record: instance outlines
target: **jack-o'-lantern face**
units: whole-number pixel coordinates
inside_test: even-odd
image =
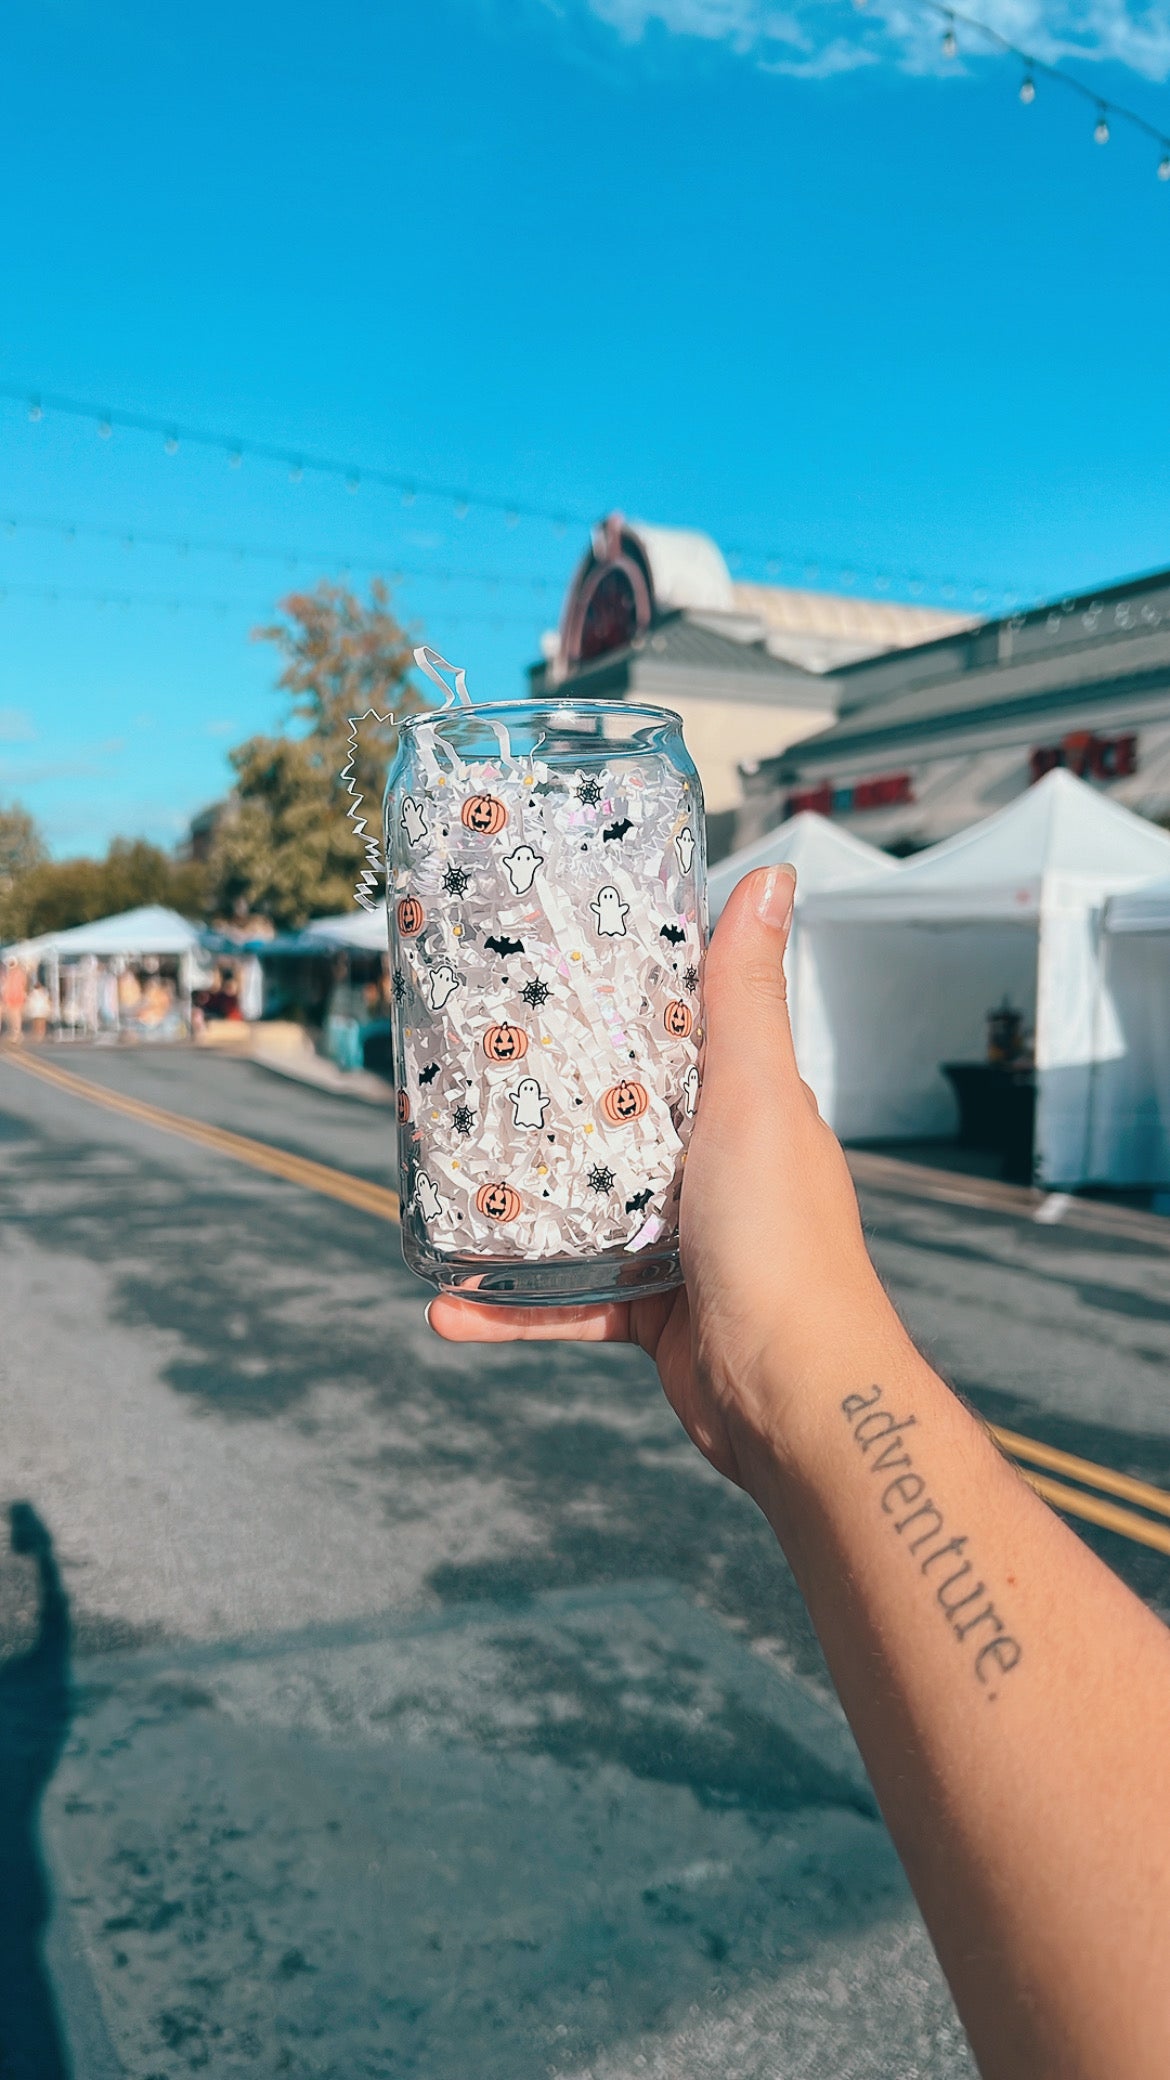
[[[462,822],[467,829],[482,835],[494,835],[503,829],[507,821],[507,811],[503,802],[493,795],[482,793],[468,798],[462,805],[460,813]]]
[[[521,1028],[504,1023],[494,1025],[485,1033],[482,1044],[485,1055],[490,1061],[500,1063],[515,1063],[526,1055],[528,1048],[528,1034]]]
[[[421,904],[416,897],[408,896],[398,901],[396,914],[399,933],[404,938],[415,937],[421,930],[425,920],[425,915]]]
[[[513,1187],[503,1180],[483,1185],[476,1194],[475,1205],[480,1214],[494,1222],[505,1223],[514,1219],[520,1211],[522,1203],[520,1195]]]
[[[401,1088],[397,1091],[396,1102],[396,1113],[398,1122],[403,1125],[410,1120],[410,1103],[407,1091]]]
[[[605,1118],[612,1124],[624,1124],[639,1119],[645,1112],[649,1102],[648,1093],[640,1083],[626,1079],[618,1083],[605,1092],[601,1100],[601,1110]]]
[[[686,1039],[692,1030],[693,1020],[690,1008],[681,1000],[673,1000],[666,1005],[663,1014],[663,1023],[666,1033],[673,1039]]]

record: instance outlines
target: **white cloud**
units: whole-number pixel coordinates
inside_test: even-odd
[[[799,0],[783,9],[762,0],[577,0],[577,4],[631,45],[656,28],[685,39],[722,44],[767,70],[819,78],[881,61],[915,72],[942,70],[939,20],[897,0]],[[1052,63],[1068,57],[1117,62],[1154,81],[1170,77],[1170,0],[1153,0],[1146,6],[1126,4],[1126,0],[983,0],[978,17],[1013,43]],[[972,55],[992,54],[989,46],[959,29]]]
[[[7,744],[30,742],[35,740],[37,733],[33,720],[26,710],[15,708],[0,708],[0,743]]]

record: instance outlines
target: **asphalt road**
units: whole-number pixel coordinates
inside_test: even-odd
[[[0,1566],[0,1867],[11,1873],[0,1913],[0,2067],[33,2080],[229,2074],[588,2080],[956,2080],[972,2071],[955,2016],[841,1722],[800,1599],[761,1519],[694,1454],[635,1353],[536,1347],[450,1350],[430,1337],[392,1225],[46,1086],[0,1057],[0,1432],[13,1547]],[[864,1200],[879,1263],[915,1331],[960,1388],[997,1421],[1170,1487],[1170,1247],[872,1190]],[[388,1115],[201,1052],[67,1051],[47,1057],[106,1086],[389,1184]],[[1093,1531],[1097,1548],[1170,1617],[1170,1559]]]

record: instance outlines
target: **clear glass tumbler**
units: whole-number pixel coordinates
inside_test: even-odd
[[[562,1305],[663,1291],[679,1283],[678,1206],[683,1161],[697,1105],[702,1027],[700,983],[706,937],[704,819],[701,787],[675,714],[650,707],[600,701],[561,705],[524,702],[438,710],[403,722],[384,806],[393,991],[403,1249],[407,1263],[437,1286],[493,1303]]]

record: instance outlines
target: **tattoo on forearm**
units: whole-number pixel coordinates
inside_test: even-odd
[[[886,1474],[880,1490],[880,1508],[934,1590],[935,1598],[955,1636],[973,1655],[973,1669],[990,1702],[999,1698],[998,1681],[1017,1667],[1023,1654],[1019,1643],[1009,1632],[981,1580],[973,1581],[975,1566],[966,1556],[967,1534],[948,1537],[943,1512],[926,1493],[927,1482],[915,1470],[904,1434],[917,1424],[914,1414],[897,1420],[883,1402],[883,1389],[876,1384],[868,1394],[852,1393],[840,1405],[870,1472]]]

